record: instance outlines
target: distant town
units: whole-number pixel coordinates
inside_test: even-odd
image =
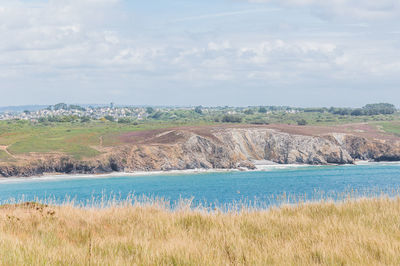
[[[0,113],[0,120],[12,120],[16,119],[23,120],[27,120],[33,122],[39,122],[40,120],[47,119],[53,117],[67,117],[88,118],[93,120],[105,118],[117,120],[121,118],[132,118],[140,120],[146,118],[148,115],[146,108],[134,107],[115,107],[112,103],[108,106],[94,107],[91,106],[87,107],[82,107],[78,105],[69,105],[61,103],[44,108],[39,110],[31,111],[30,110],[16,111],[12,112],[8,111]]]
[[[277,107],[273,106],[267,107],[220,107],[204,107],[200,106],[194,107],[144,107],[116,106],[113,102],[107,106],[87,106],[83,107],[79,105],[69,105],[64,103],[60,103],[36,110],[28,110],[31,109],[37,109],[37,107],[28,108],[25,110],[18,110],[15,106],[13,111],[8,110],[4,111],[0,111],[0,120],[24,120],[34,122],[42,122],[45,120],[51,120],[54,118],[68,118],[98,120],[123,121],[124,119],[135,120],[143,120],[149,118],[157,119],[164,115],[172,119],[177,118],[187,112],[192,112],[195,114],[209,114],[216,113],[237,114],[254,112],[250,109],[257,109],[254,111],[259,111],[266,114],[273,111],[283,111],[287,113],[297,113],[302,109],[287,107]]]
[[[265,106],[231,107],[227,106],[221,107],[205,107],[201,106],[191,107],[120,106],[114,104],[104,105],[85,106],[62,103],[49,106],[0,107],[0,121],[23,121],[34,123],[73,122],[83,123],[93,121],[105,122],[132,123],[139,123],[147,121],[157,121],[187,123],[202,122],[210,123],[210,122],[259,124],[282,123],[304,125],[308,124],[331,123],[360,122],[390,120],[394,120],[398,118],[399,113],[396,107],[392,104],[384,103],[368,104],[361,108],[338,108],[334,107],[308,108],[303,108],[283,106]]]

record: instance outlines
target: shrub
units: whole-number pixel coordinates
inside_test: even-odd
[[[297,123],[299,126],[303,126],[307,125],[307,121],[305,119],[301,119],[297,121]]]
[[[104,118],[109,121],[111,122],[115,121],[114,117],[109,115],[106,115]]]
[[[254,111],[252,109],[248,109],[244,111],[244,114],[249,115],[253,115],[254,113]]]
[[[269,123],[267,120],[263,119],[257,119],[249,121],[250,124],[261,125],[268,125]]]
[[[119,118],[118,121],[118,123],[126,124],[131,123],[131,119],[129,118]]]
[[[90,122],[91,120],[91,118],[87,116],[84,116],[80,118],[81,123]]]
[[[39,123],[44,123],[48,122],[48,121],[46,117],[40,117],[38,120]]]
[[[155,119],[159,119],[162,115],[162,112],[159,111],[155,112],[155,113],[151,115],[151,118]]]
[[[242,118],[240,116],[234,115],[224,115],[222,119],[222,122],[227,123],[240,123],[242,122]]]

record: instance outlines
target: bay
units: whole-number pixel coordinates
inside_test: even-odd
[[[90,203],[113,199],[122,201],[133,195],[137,197],[162,198],[173,206],[181,199],[191,199],[194,207],[200,204],[209,206],[214,205],[220,206],[238,203],[263,207],[284,203],[295,203],[301,201],[313,201],[325,199],[339,200],[347,197],[374,196],[385,194],[391,196],[399,195],[400,188],[400,164],[381,163],[377,164],[334,166],[314,166],[273,169],[266,171],[193,173],[172,173],[136,176],[83,177],[77,178],[72,177],[23,179],[1,179],[0,184],[0,203],[19,201],[45,201],[49,199],[56,203],[72,200],[77,204],[85,205]]]

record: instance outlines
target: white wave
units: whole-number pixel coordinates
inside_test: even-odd
[[[381,162],[367,161],[360,160],[355,162],[355,165],[400,165],[400,162],[396,161],[395,162],[383,161]]]
[[[218,173],[237,172],[241,171],[237,169],[188,169],[186,170],[180,170],[158,171],[147,171],[125,172],[116,172],[105,174],[46,174],[42,176],[22,177],[0,178],[0,184],[5,183],[29,182],[34,181],[58,181],[63,180],[86,179],[96,179],[118,177],[135,177],[146,176],[169,175],[186,175],[208,173]]]
[[[293,169],[311,167],[321,167],[317,165],[295,164],[272,164],[274,165],[269,164],[267,165],[256,165],[256,169],[253,171],[271,171],[278,170]]]

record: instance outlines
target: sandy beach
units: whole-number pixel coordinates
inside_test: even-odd
[[[292,169],[298,169],[310,167],[317,167],[340,166],[338,165],[317,165],[295,164],[278,164],[268,161],[254,161],[256,168],[257,169],[251,170],[245,168],[235,169],[193,169],[181,170],[159,171],[146,171],[124,172],[116,172],[101,174],[67,174],[49,173],[42,176],[22,177],[0,178],[0,183],[21,182],[59,180],[84,179],[93,178],[97,179],[100,178],[123,177],[157,176],[162,175],[190,175],[197,174],[220,173],[253,171],[252,172],[274,171]],[[361,161],[357,161],[352,165],[341,165],[352,167],[352,166],[373,165],[393,165],[400,164],[400,162],[379,162]]]

